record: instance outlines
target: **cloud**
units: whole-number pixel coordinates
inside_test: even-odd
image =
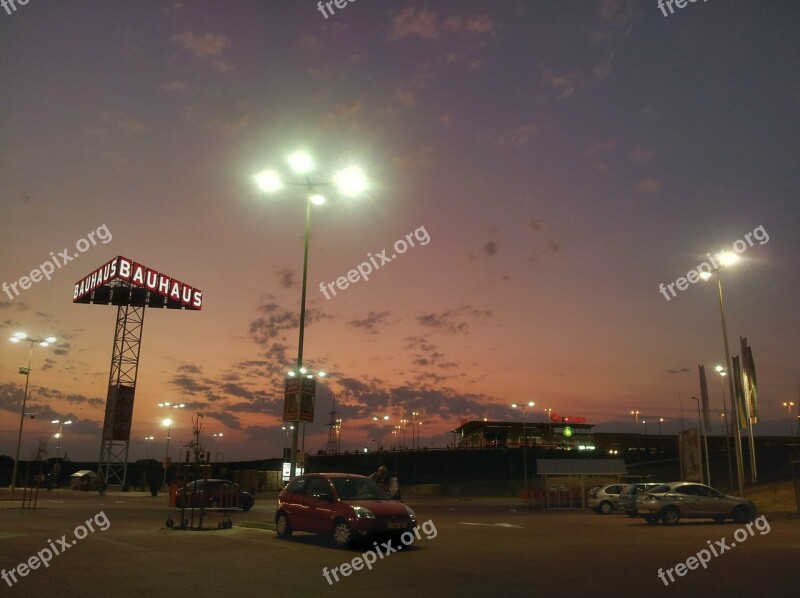
[[[543,229],[544,227],[544,222],[540,220],[536,219],[531,219],[529,222],[529,227],[534,231],[538,231]]]
[[[445,31],[452,32],[463,32],[477,34],[490,32],[493,28],[493,23],[491,19],[488,15],[481,15],[479,16],[470,16],[465,19],[460,16],[450,16],[444,19],[442,23],[442,27]]]
[[[211,33],[206,33],[202,35],[196,35],[190,31],[185,31],[180,34],[173,36],[173,40],[180,43],[186,50],[199,57],[212,56],[219,56],[230,43],[224,36]]]
[[[174,80],[169,83],[163,86],[161,90],[170,92],[175,91],[184,91],[188,89],[185,83],[179,80]]]
[[[209,122],[206,126],[207,129],[227,137],[230,137],[242,132],[249,126],[250,118],[248,115],[244,115],[234,120],[225,120],[219,119]]]
[[[608,54],[604,60],[599,63],[593,68],[592,73],[595,79],[600,80],[607,78],[610,74],[615,52],[611,50]]]
[[[117,122],[117,126],[129,132],[135,133],[139,133],[147,131],[148,127],[141,121],[134,118],[126,118]]]
[[[574,71],[567,73],[562,73],[552,68],[545,67],[540,64],[539,69],[541,82],[556,92],[559,99],[565,99],[572,95],[576,90],[581,78],[578,72]]]
[[[517,147],[524,145],[537,133],[538,127],[534,124],[531,123],[500,134],[495,141],[495,145],[511,145]]]
[[[474,319],[488,318],[492,316],[492,312],[488,310],[480,310],[472,308],[469,304],[458,308],[447,310],[439,314],[430,313],[419,316],[415,319],[423,326],[442,332],[450,334],[467,333],[470,325],[465,321],[458,321],[459,318],[470,317]]]
[[[379,312],[369,311],[366,317],[359,319],[355,318],[349,321],[348,325],[354,328],[360,328],[371,334],[378,334],[378,327],[386,324],[386,318],[390,315],[390,311],[383,311]]]
[[[636,191],[642,193],[656,193],[659,189],[661,185],[660,181],[652,177],[648,177],[637,184]]]
[[[436,13],[424,8],[418,10],[412,7],[406,7],[394,16],[391,29],[388,38],[392,40],[400,39],[407,36],[416,35],[424,39],[433,40],[438,39],[439,32]]]
[[[631,152],[630,156],[632,160],[638,163],[645,163],[651,161],[655,154],[654,150],[638,147]]]
[[[497,243],[494,241],[490,241],[484,245],[484,251],[488,257],[493,257],[497,254]]]
[[[294,278],[295,274],[294,270],[284,269],[278,272],[279,279],[279,283],[282,288],[289,289],[293,288],[296,284]]]
[[[670,369],[666,370],[667,373],[672,374],[678,374],[689,373],[692,371],[688,368],[683,367],[685,368],[677,369]]]

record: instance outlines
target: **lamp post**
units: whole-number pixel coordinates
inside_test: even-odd
[[[646,423],[647,425],[646,419],[643,419],[642,422],[644,425],[644,433],[645,437],[647,436],[647,432]],[[645,440],[646,442],[646,439]]]
[[[164,462],[163,466],[164,470],[162,485],[162,490],[166,485],[166,481],[167,471],[170,464],[169,457],[169,446],[171,431],[172,420],[166,417],[162,422],[162,426],[167,427],[166,444],[166,450]]]
[[[726,415],[723,411],[721,418],[723,421],[723,432],[725,436],[725,446],[728,463],[730,488],[733,488],[733,473],[731,452],[730,445],[730,427],[732,426],[732,422],[726,420]],[[725,384],[724,380],[727,373],[726,369],[720,365],[716,365],[715,370],[720,376],[723,409],[724,411],[726,405],[725,392]]]
[[[62,422],[56,419],[51,421],[52,424],[59,424],[59,430],[54,436],[57,440],[56,462],[55,463],[57,476],[60,472],[59,460],[60,446],[60,442],[62,435],[64,425],[71,425],[73,422],[69,420]]]
[[[700,403],[700,399],[693,396],[692,400],[696,400],[698,412],[698,422],[700,427],[699,430],[702,435],[705,455],[705,465],[706,473],[704,477],[706,484],[710,486],[711,482],[707,438],[704,422],[701,416]]]
[[[213,436],[214,437],[216,441],[215,446],[215,456],[214,460],[215,466],[218,462],[219,448],[219,441],[220,439],[223,435],[223,433],[214,433]]]
[[[390,420],[388,414],[381,417],[373,416],[373,420],[379,422],[378,427],[379,434],[378,447],[378,451],[382,450],[382,421]]]
[[[638,410],[632,410],[630,413],[630,414],[635,416],[635,420],[637,424],[638,424],[639,420],[639,414],[642,412]],[[638,428],[638,426],[637,425],[637,430]]]
[[[664,421],[664,419],[663,417],[659,417],[658,421],[659,435],[660,437],[662,434],[662,430],[661,425]]]
[[[308,174],[315,169],[313,158],[305,151],[296,151],[286,159],[295,174],[304,178],[304,182],[284,182],[276,170],[265,170],[255,176],[256,185],[267,194],[279,191],[285,185],[304,187],[306,191],[306,209],[303,270],[299,326],[297,369],[302,372],[303,368],[303,350],[309,241],[311,210],[311,205],[322,205],[325,201],[325,197],[317,191],[318,187],[329,185],[331,183],[312,182]],[[368,187],[366,178],[362,170],[353,165],[333,175],[334,183],[342,195],[355,196],[364,192]],[[290,478],[295,476],[296,472],[298,436],[300,419],[299,406],[292,436]],[[325,287],[320,288],[325,293]]]
[[[739,260],[738,255],[727,252],[723,252],[718,255],[720,265],[712,272],[717,274],[718,292],[725,351],[725,368],[726,372],[731,372],[731,362],[727,331],[727,325],[724,307],[723,292],[721,277],[721,267],[735,264]],[[732,427],[736,421],[734,436],[736,451],[738,488],[740,497],[744,497],[744,472],[741,433],[737,415],[738,411],[735,402],[735,395],[733,377],[728,375],[730,399],[730,412],[733,416],[733,421],[729,422]],[[704,280],[710,280],[712,273],[707,272],[701,272],[700,277]]]
[[[414,440],[415,436],[415,432],[417,435],[417,446],[418,444],[418,434],[416,418],[421,415],[421,412],[414,411],[412,414],[412,450],[416,449],[415,448]]]
[[[407,419],[401,419],[402,430],[403,432],[403,438],[402,447],[404,451],[406,448],[406,426],[409,422],[409,420]]]
[[[532,407],[536,404],[532,401],[530,401],[526,404],[511,403],[512,408],[516,408],[520,407],[522,410],[523,420],[523,424],[522,428],[523,432],[523,449],[524,489],[527,493],[527,437],[525,423],[525,406]]]
[[[793,428],[793,424],[792,411],[792,407],[796,404],[792,401],[788,401],[790,402],[783,402],[783,406],[788,408],[789,421],[790,437],[793,435],[792,426]]]
[[[338,455],[341,451],[341,431],[343,420],[341,419],[337,419],[335,425],[335,431],[336,435],[335,440],[335,450]]]
[[[26,375],[26,379],[19,425],[18,439],[12,475],[11,483],[9,489],[11,498],[13,498],[14,491],[16,483],[23,427],[29,384],[33,346],[35,344],[45,347],[52,343],[56,342],[56,338],[51,336],[41,339],[32,338],[22,332],[18,332],[9,339],[13,343],[26,342],[30,343],[28,363],[27,367],[20,367],[18,371],[22,374]]]

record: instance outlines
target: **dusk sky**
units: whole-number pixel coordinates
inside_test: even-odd
[[[343,421],[342,450],[376,446],[379,431],[372,416],[390,415],[382,430],[383,445],[394,444],[389,431],[414,411],[422,412],[421,445],[444,447],[463,419],[519,420],[510,403],[536,401],[526,420],[547,421],[545,411],[588,418],[597,431],[636,431],[632,410],[664,419],[665,434],[696,421],[697,364],[707,364],[715,433],[720,433],[721,386],[712,366],[725,361],[716,279],[659,292],[718,252],[751,235],[739,263],[722,274],[732,355],[738,354],[740,335],[750,342],[758,374],[761,421],[756,434],[788,434],[789,415],[782,401],[799,403],[800,185],[800,4],[783,0],[694,2],[665,17],[654,0],[351,2],[324,18],[314,0],[82,2],[31,0],[11,14],[0,8],[0,282],[18,288],[0,293],[0,454],[14,455],[25,379],[16,370],[27,362],[27,345],[7,342],[15,331],[59,338],[54,347],[34,347],[29,398],[21,458],[56,430],[49,420],[72,418],[60,448],[74,460],[97,460],[117,308],[72,303],[73,283],[119,254],[203,290],[202,311],[146,311],[131,440],[131,461],[145,457],[145,436],[154,435],[149,456],[164,455],[163,401],[187,403],[172,429],[172,450],[191,439],[190,415],[204,413],[204,441],[219,433],[225,460],[276,458],[287,439],[281,428],[283,377],[296,361],[306,194],[297,186],[267,196],[255,185],[254,174],[271,166],[293,179],[285,157],[299,148],[312,153],[317,165],[311,179],[326,182],[342,167],[357,163],[369,175],[370,192],[352,200],[324,187],[328,201],[312,211],[304,363],[330,374],[317,393],[315,422],[307,427],[305,450],[325,449],[333,392]],[[327,300],[319,289],[384,250],[397,257]],[[75,255],[77,242],[111,234],[26,290],[17,281],[64,249]],[[416,245],[398,256],[393,244],[411,234]]]

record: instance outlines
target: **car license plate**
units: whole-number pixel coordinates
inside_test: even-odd
[[[406,522],[388,522],[387,525],[387,529],[405,529],[407,526]]]

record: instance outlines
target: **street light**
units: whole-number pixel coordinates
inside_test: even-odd
[[[523,456],[524,478],[524,490],[527,491],[527,437],[525,425],[525,406],[532,407],[536,404],[532,401],[530,401],[526,404],[511,403],[512,408],[516,408],[520,407],[522,409],[523,421]]]
[[[303,372],[303,350],[308,261],[311,208],[312,204],[319,205],[325,202],[325,197],[317,191],[318,187],[330,185],[324,182],[312,182],[308,174],[316,168],[312,156],[304,151],[296,151],[286,158],[295,174],[302,176],[305,180],[301,182],[285,182],[276,170],[265,170],[255,175],[255,182],[261,190],[268,194],[279,191],[285,185],[304,187],[306,191],[306,209],[303,270],[300,311],[297,369]],[[355,166],[351,166],[333,175],[334,184],[342,195],[353,196],[365,192],[368,187],[367,179],[362,170]],[[298,434],[300,419],[299,407],[292,438],[290,477],[294,477],[296,473]]]
[[[664,422],[664,418],[663,417],[659,417],[658,421],[659,427],[659,436],[663,435],[662,434],[661,424]]]
[[[215,457],[214,462],[216,465],[218,461],[219,449],[219,440],[223,435],[223,433],[214,433],[213,436],[216,440],[215,453]]]
[[[783,402],[783,406],[788,408],[789,422],[790,434],[790,438],[793,434],[792,428],[793,426],[793,422],[792,413],[791,415],[792,408],[795,404],[794,402],[790,401],[788,402]]]
[[[382,424],[379,423],[378,428],[379,433],[378,448],[379,451],[382,450]],[[389,415],[385,415],[381,417],[373,416],[373,420],[379,422],[389,420]]]
[[[165,488],[166,482],[167,470],[169,466],[169,444],[171,432],[172,419],[166,418],[161,423],[162,426],[167,427],[166,446],[166,451],[164,463],[164,474],[162,484],[162,488]]]
[[[414,411],[412,414],[412,422],[411,420],[412,428],[412,450],[415,450],[415,443],[414,445],[415,434],[416,432],[417,442],[417,449],[419,444],[419,431],[417,427],[417,423],[416,418],[421,415],[421,412]]]
[[[14,343],[25,342],[30,342],[28,365],[25,367],[20,367],[18,371],[22,374],[26,375],[26,380],[20,419],[18,438],[11,482],[9,489],[11,498],[12,498],[16,484],[18,469],[19,457],[28,391],[33,347],[34,344],[38,344],[43,347],[47,347],[50,344],[56,342],[56,337],[50,336],[43,339],[39,339],[28,337],[24,332],[16,332],[9,340]]]
[[[733,473],[731,452],[730,443],[730,433],[732,422],[725,420],[726,416],[724,412],[720,415],[723,422],[723,430],[725,437],[725,445],[729,471],[729,482],[731,489],[733,486]],[[726,405],[725,390],[725,377],[727,373],[726,369],[720,365],[716,365],[714,369],[720,376],[723,409],[724,411]]]
[[[63,430],[63,425],[71,425],[73,422],[69,420],[62,422],[56,419],[51,421],[52,424],[59,424],[59,430],[54,436],[57,440],[56,464],[58,464],[58,460],[60,451],[60,441],[62,436]]]
[[[638,410],[632,410],[630,413],[630,414],[635,416],[636,423],[638,424],[639,420],[639,414],[642,412]]]
[[[717,276],[718,292],[725,351],[725,372],[731,372],[731,362],[727,331],[727,325],[724,307],[723,292],[721,277],[721,268],[733,265],[739,260],[738,255],[728,252],[723,252],[718,255],[720,265],[711,272],[701,272],[700,277],[704,280],[709,280],[714,272]],[[744,497],[744,469],[740,426],[738,425],[737,408],[735,402],[735,395],[733,377],[728,375],[730,399],[730,412],[734,417],[730,424],[733,428],[735,421],[735,441],[737,464],[737,473],[739,496]]]
[[[407,419],[400,419],[401,423],[403,432],[403,442],[402,446],[404,451],[406,448],[406,426],[409,422],[409,420]]]
[[[707,437],[705,426],[701,416],[700,401],[697,397],[692,396],[691,398],[697,402],[698,414],[699,431],[702,435],[703,439],[703,444],[705,452],[705,465],[706,473],[705,478],[707,485],[711,486],[709,459]]]

